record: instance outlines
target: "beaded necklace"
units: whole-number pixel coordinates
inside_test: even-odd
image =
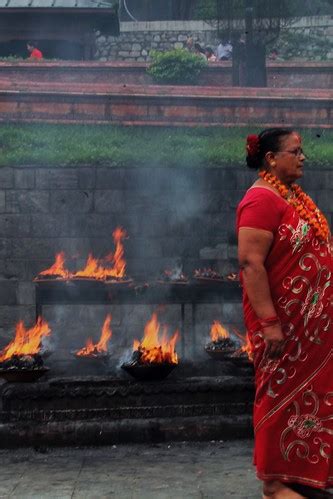
[[[268,172],[262,171],[258,174],[262,179],[274,187],[287,202],[294,207],[300,217],[308,223],[313,229],[317,237],[325,241],[328,241],[330,235],[330,231],[328,223],[324,215],[317,207],[311,198],[311,197],[304,193],[300,186],[296,184],[292,184],[289,189],[275,176]]]

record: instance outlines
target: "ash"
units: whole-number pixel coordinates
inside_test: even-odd
[[[0,363],[0,370],[16,370],[18,369],[23,370],[34,370],[40,369],[44,367],[42,356],[39,354],[32,355],[13,355],[11,358]]]

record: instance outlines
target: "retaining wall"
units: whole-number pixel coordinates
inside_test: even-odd
[[[154,82],[147,72],[148,63],[115,61],[111,62],[47,62],[41,63],[22,62],[20,63],[0,62],[0,85],[7,88],[20,89],[22,84],[30,84],[33,89],[36,84],[59,82],[66,83],[122,84],[150,85]],[[277,88],[333,89],[333,62],[296,62],[267,63],[268,87]],[[215,63],[210,63],[208,67],[203,70],[198,82],[199,86],[218,86],[225,87],[232,86],[232,69],[230,61]]]
[[[28,83],[20,85],[20,90],[1,88],[0,82],[0,121],[10,122],[97,123],[132,125],[177,126],[246,126],[252,124],[268,127],[282,124],[293,127],[329,128],[333,126],[332,115],[332,91],[297,89],[261,89],[182,86],[106,85],[93,84],[45,83],[32,85]]]

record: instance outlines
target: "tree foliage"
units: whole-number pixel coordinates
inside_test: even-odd
[[[327,15],[331,15],[333,7],[333,0],[291,0],[287,5],[287,17],[292,16],[299,17],[306,16]],[[227,3],[239,4],[238,0],[231,2],[227,0],[222,1],[212,0],[198,0],[194,12],[194,17],[197,19],[209,20],[218,18],[218,3],[223,7],[224,5],[228,7]],[[267,5],[274,5],[275,3],[277,7],[281,0],[275,2],[265,1]]]
[[[201,14],[206,15],[206,20],[215,26],[219,35],[232,39],[238,38],[242,34],[246,32],[245,20],[247,7],[251,6],[251,15],[253,19],[253,40],[264,44],[269,43],[278,38],[281,27],[292,23],[294,19],[294,9],[290,0],[222,0],[207,0],[202,5]]]
[[[178,20],[184,20],[193,18],[196,7],[197,1],[195,0],[171,0],[172,6],[172,18]]]
[[[331,15],[333,10],[333,0],[293,0],[290,7],[292,10],[293,15],[298,16],[308,16],[327,15]]]

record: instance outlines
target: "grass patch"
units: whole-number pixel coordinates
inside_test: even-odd
[[[254,128],[201,128],[191,129],[143,127],[133,128],[114,126],[25,124],[2,124],[0,128],[0,166],[16,165],[71,166],[82,164],[104,165],[130,167],[178,166],[182,167],[235,166],[244,165],[245,157],[245,138],[248,133],[259,132]],[[303,130],[304,149],[308,157],[308,166],[333,167],[333,130]]]

